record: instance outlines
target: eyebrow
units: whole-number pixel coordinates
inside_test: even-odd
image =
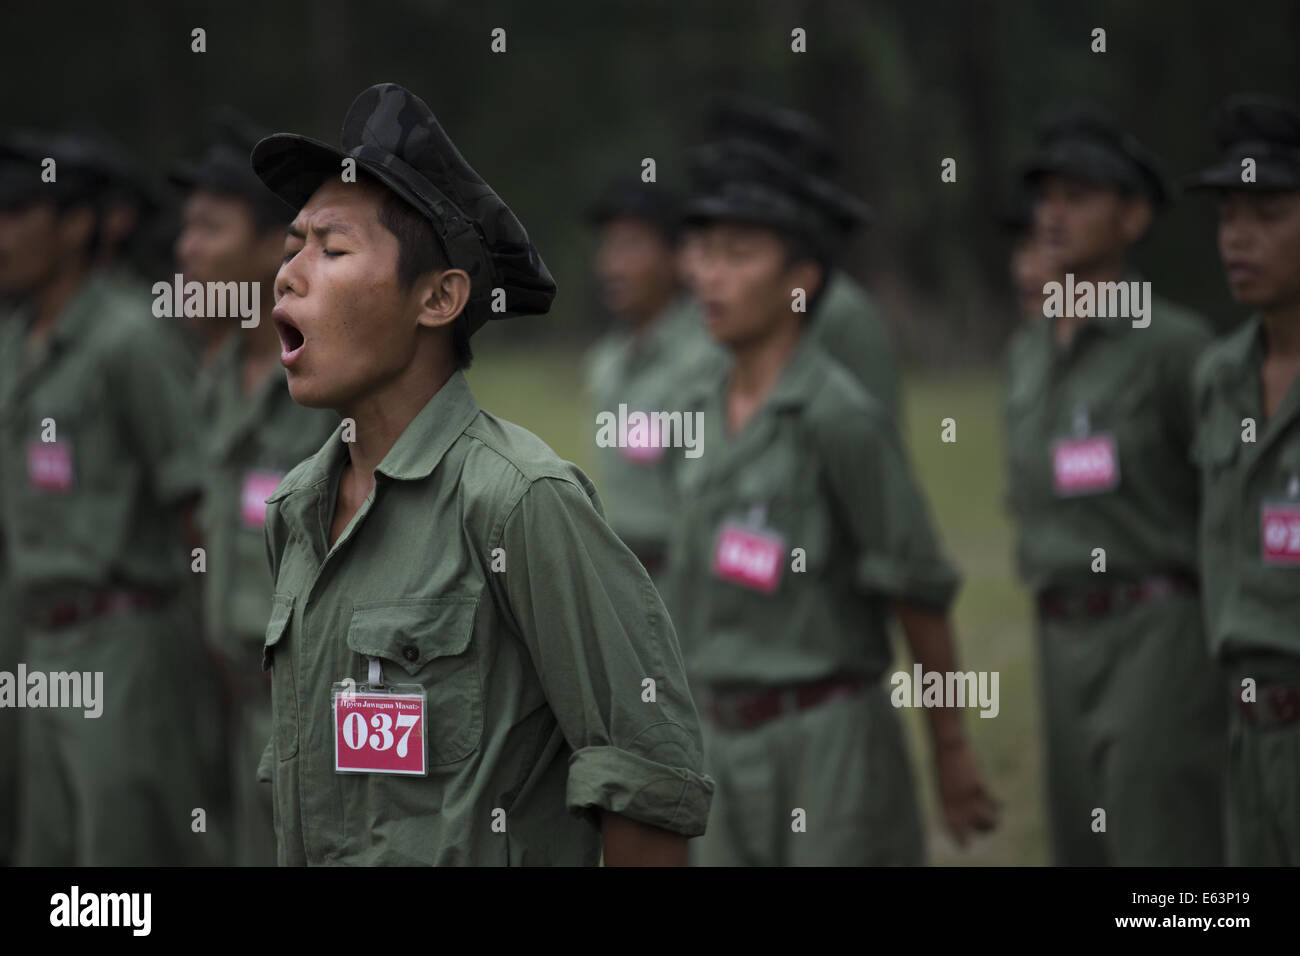
[[[356,237],[357,232],[351,225],[340,220],[333,220],[311,227],[311,233],[319,238],[323,238],[332,232]],[[301,240],[305,240],[305,232],[295,223],[291,223],[286,230],[286,235]]]

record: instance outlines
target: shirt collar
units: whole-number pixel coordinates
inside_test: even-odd
[[[418,480],[429,476],[448,450],[479,413],[480,409],[461,370],[457,370],[431,398],[406,428],[378,466],[376,472],[397,480]]]

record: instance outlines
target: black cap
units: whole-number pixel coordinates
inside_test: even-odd
[[[671,241],[676,235],[680,224],[679,200],[669,188],[657,182],[645,182],[637,175],[611,181],[586,211],[587,222],[598,227],[615,218],[636,219],[650,224]]]
[[[282,133],[262,139],[252,151],[252,167],[266,185],[295,209],[300,209],[326,178],[340,175],[346,156],[395,193],[431,222],[451,266],[465,270],[471,278],[470,302],[465,311],[473,333],[488,319],[547,312],[556,292],[555,283],[524,228],[506,204],[466,162],[424,101],[397,83],[374,85],[356,97],[343,123],[340,148],[304,136]],[[493,288],[505,289],[506,311],[493,313],[490,307]]]
[[[276,220],[290,221],[296,211],[287,204],[266,186],[250,166],[249,155],[258,142],[269,133],[232,107],[220,107],[213,111],[206,124],[206,148],[199,156],[176,166],[168,175],[168,180],[175,186],[185,191],[204,190],[222,195],[240,197],[264,210],[270,222]]]
[[[1101,185],[1111,186],[1130,194],[1144,196],[1158,206],[1168,198],[1169,191],[1157,160],[1134,137],[1123,131],[1106,115],[1092,106],[1056,109],[1040,125],[1038,151],[1023,173],[1024,181],[1032,186],[1044,176],[1054,173]]]
[[[807,241],[820,254],[829,258],[834,246],[869,217],[867,206],[828,180],[798,166],[757,142],[733,139],[698,147],[692,154],[692,166],[697,184],[696,194],[685,206],[685,222],[691,226],[724,219],[766,226]]]
[[[81,134],[68,132],[51,133],[23,130],[0,137],[0,204],[49,201],[59,204],[94,200],[111,184],[100,144]],[[43,181],[46,159],[54,160],[54,182]]]
[[[1185,179],[1184,188],[1191,190],[1225,188],[1288,191],[1300,189],[1300,109],[1280,99],[1258,94],[1242,94],[1228,98],[1220,107],[1215,118],[1215,136],[1225,155],[1218,163]],[[1255,160],[1255,182],[1243,182],[1243,161],[1248,158]]]
[[[795,165],[821,175],[829,175],[839,164],[833,140],[823,126],[810,116],[792,109],[775,106],[742,94],[729,94],[717,100],[710,114],[708,125],[709,139],[714,140],[743,139],[758,143],[780,154]]]

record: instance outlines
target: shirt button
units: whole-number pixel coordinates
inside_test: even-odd
[[[408,645],[404,647],[402,652],[404,657],[408,661],[413,662],[419,657],[419,652],[416,646],[412,645]]]

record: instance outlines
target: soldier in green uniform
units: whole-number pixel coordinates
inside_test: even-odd
[[[4,325],[0,347],[0,484],[8,564],[22,606],[26,667],[54,686],[54,675],[78,673],[82,680],[62,683],[70,697],[24,710],[18,862],[39,865],[180,864],[212,860],[212,844],[202,831],[207,763],[212,755],[201,728],[213,722],[215,697],[203,667],[193,604],[185,600],[191,550],[199,541],[192,521],[201,468],[184,359],[150,314],[92,268],[98,226],[96,199],[103,180],[77,139],[57,135],[9,141],[4,155],[24,191],[7,197],[0,225],[0,291],[23,298],[19,315]],[[43,168],[56,172],[52,181],[42,181]]]
[[[288,133],[269,137],[253,150],[253,167],[272,190],[300,210],[290,229],[274,310],[292,397],[303,405],[334,408],[344,417],[339,435],[287,476],[267,503],[266,534],[275,588],[264,653],[273,681],[273,735],[266,759],[273,775],[278,858],[282,864],[595,864],[603,844],[606,864],[685,862],[687,838],[704,830],[713,782],[703,775],[700,732],[671,622],[646,571],[606,523],[591,481],[530,433],[480,410],[464,379],[472,335],[488,318],[547,312],[556,286],[514,214],[463,159],[423,100],[393,83],[364,90],[346,115],[340,149]]]
[[[596,343],[587,359],[587,388],[590,404],[596,414],[608,413],[625,422],[619,408],[647,413],[673,409],[679,389],[721,358],[692,303],[686,297],[678,282],[676,203],[664,186],[635,179],[611,183],[589,211],[589,221],[601,230],[596,264],[605,304],[619,324]],[[663,459],[666,450],[657,434],[615,434],[616,443],[598,447],[597,485],[607,509],[610,524],[654,578],[663,571],[669,522],[675,505]]]
[[[817,296],[832,248],[844,239],[842,224],[862,210],[855,200],[755,142],[733,140],[700,151],[701,188],[686,208],[688,223],[698,231],[696,288],[711,334],[730,355],[723,373],[681,395],[687,414],[701,414],[705,439],[700,457],[674,456],[679,505],[670,545],[666,597],[680,633],[692,687],[704,710],[707,767],[718,783],[708,831],[694,848],[702,865],[918,864],[923,861],[922,829],[900,722],[884,679],[892,661],[887,624],[896,611],[917,660],[926,671],[954,672],[956,659],[946,613],[958,589],[958,574],[942,554],[891,418],[846,370],[822,351],[803,325],[810,313],[817,322]],[[955,707],[939,706],[929,711],[944,817],[957,840],[994,824],[995,814]],[[796,311],[801,289],[809,300]]]
[[[1017,522],[1019,571],[1036,598],[1045,730],[1048,819],[1054,858],[1059,865],[1214,865],[1222,862],[1222,783],[1224,726],[1217,675],[1201,636],[1194,533],[1199,481],[1189,456],[1192,428],[1189,399],[1192,363],[1211,337],[1201,317],[1128,285],[1127,306],[1104,285],[1137,280],[1129,267],[1130,249],[1144,235],[1166,191],[1150,155],[1097,111],[1076,109],[1060,112],[1042,129],[1039,152],[1024,174],[1036,194],[1036,226],[1065,278],[1059,296],[1047,295],[1044,321],[1031,322],[1011,341],[1005,402],[1010,507]]]
[[[265,500],[295,465],[312,456],[333,432],[338,419],[329,412],[306,408],[292,401],[280,363],[280,341],[273,320],[275,278],[282,259],[285,229],[294,212],[259,180],[249,165],[248,155],[260,137],[243,122],[226,124],[203,155],[174,172],[170,179],[186,191],[177,250],[180,267],[189,281],[256,284],[260,299],[258,321],[209,317],[205,322],[230,324],[231,332],[204,377],[199,403],[206,429],[206,462],[201,527],[207,549],[204,602],[205,636],[221,660],[226,689],[233,859],[238,865],[274,865],[276,860],[270,787],[257,781],[257,767],[271,732],[270,680],[260,667],[266,622],[271,609],[272,584],[266,566],[264,526]]]
[[[1300,108],[1259,94],[1231,97],[1221,109],[1215,126],[1224,159],[1194,177],[1190,186],[1218,194],[1218,246],[1235,299],[1257,311],[1243,326],[1205,351],[1195,370],[1195,456],[1201,471],[1200,558],[1209,646],[1227,674],[1229,713],[1227,792],[1227,857],[1232,865],[1300,865]]]
[[[864,288],[842,268],[831,264],[809,328],[810,335],[828,355],[834,356],[858,381],[897,424],[901,414],[900,382],[894,348],[884,322],[882,310]],[[834,176],[840,163],[832,138],[817,121],[798,111],[773,106],[748,97],[730,96],[717,103],[710,117],[709,128],[711,140],[746,139],[769,148],[816,178]],[[840,223],[840,228],[853,228],[852,220]]]

